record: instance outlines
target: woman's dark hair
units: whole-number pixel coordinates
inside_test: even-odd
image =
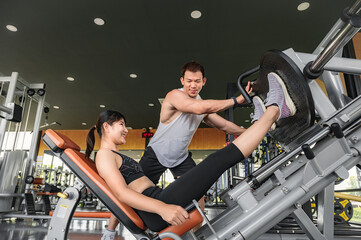
[[[95,125],[91,128],[90,129],[87,136],[87,143],[86,152],[85,154],[88,159],[90,155],[94,148],[95,141],[94,130],[96,129],[98,134],[101,139],[102,135],[102,129],[103,125],[105,122],[111,125],[115,122],[116,122],[123,119],[125,123],[126,121],[125,116],[120,113],[121,112],[111,110],[108,110],[101,112],[97,120],[96,125]]]

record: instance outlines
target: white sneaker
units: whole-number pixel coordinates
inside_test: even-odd
[[[252,100],[253,102],[254,109],[254,113],[252,114],[251,115],[252,120],[251,123],[255,122],[255,121],[259,120],[259,118],[263,115],[266,110],[266,108],[261,98],[257,96],[254,96]]]
[[[266,110],[266,108],[261,98],[257,96],[254,96],[252,100],[253,101],[254,109],[255,109],[253,114],[251,114],[252,122],[252,123],[258,120],[263,115]],[[276,125],[277,124],[273,123],[270,130],[275,130],[276,126]]]
[[[267,101],[265,106],[267,107],[271,105],[277,105],[280,109],[280,115],[278,120],[282,118],[286,118],[295,114],[297,110],[295,105],[291,98],[283,81],[276,73],[272,72],[267,75],[269,86],[269,91],[267,95]]]
[[[102,240],[114,240],[116,233],[116,231],[113,231],[106,229],[101,239]]]

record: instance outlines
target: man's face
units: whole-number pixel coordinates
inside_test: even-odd
[[[184,77],[180,77],[182,78],[180,79],[183,86],[184,91],[191,97],[194,98],[198,95],[202,88],[205,84],[206,80],[206,78],[203,78],[203,76],[201,72],[200,71],[194,72],[188,71],[188,70],[184,73]]]

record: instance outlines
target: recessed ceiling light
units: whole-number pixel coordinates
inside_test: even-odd
[[[200,18],[202,14],[201,13],[200,11],[196,10],[195,10],[191,12],[191,17],[195,19],[196,19]]]
[[[99,18],[95,18],[94,21],[95,24],[101,26],[105,24],[105,21],[103,19]]]
[[[155,105],[153,103],[149,103],[148,106],[153,107]]]
[[[164,98],[158,98],[159,101],[161,105],[162,105],[162,104],[164,100]]]
[[[82,123],[81,124],[85,126],[86,125],[88,124],[84,122]]]
[[[147,128],[151,130],[154,128],[152,127]]]
[[[298,11],[303,11],[309,8],[310,7],[310,3],[308,2],[304,2],[300,4],[299,4],[297,8]]]
[[[67,80],[72,81],[76,80],[72,77],[67,77]]]
[[[103,104],[99,105],[100,108],[105,108],[105,105],[101,105]]]
[[[129,130],[134,129],[131,127],[127,126],[126,128]]]
[[[249,122],[251,121],[247,119],[246,121],[245,119],[245,122]]]
[[[15,26],[11,25],[6,25],[6,27],[9,31],[16,32],[17,32],[17,28]]]
[[[133,73],[129,75],[131,78],[137,78],[137,75]]]
[[[54,105],[53,108],[55,109],[59,109],[61,107]]]

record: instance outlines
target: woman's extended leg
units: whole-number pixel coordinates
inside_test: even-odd
[[[260,143],[264,137],[271,128],[272,124],[277,120],[280,114],[280,110],[278,106],[270,105],[259,120],[257,121],[250,127],[241,135],[232,142],[235,144],[239,150],[243,153],[244,157],[248,157],[253,151]]]
[[[177,204],[183,207],[190,203],[192,199],[199,200],[212,185],[221,175],[226,170],[250,155],[259,144],[267,133],[271,128],[275,121],[281,118],[285,118],[295,114],[296,109],[283,82],[279,76],[271,72],[268,76],[269,89],[266,106],[264,106],[262,100],[256,96],[253,101],[257,112],[266,112],[258,114],[259,119],[256,119],[255,123],[228,146],[212,154],[195,167],[164,189],[160,196],[163,201],[167,203]]]
[[[241,151],[245,151],[245,155],[251,153],[255,147],[259,144],[273,123],[279,117],[279,109],[275,106],[270,106],[259,120],[252,127],[248,129],[232,143],[226,147],[210,155],[198,165],[194,167],[161,191],[160,189],[154,194],[143,194],[160,200],[166,203],[178,205],[185,207],[190,204],[191,204],[193,199],[198,201],[226,170],[238,163],[244,159],[243,155]],[[166,222],[163,221],[159,215],[142,211],[137,211],[145,223],[150,229],[159,231],[167,226]],[[253,147],[250,151],[248,147]],[[259,125],[260,129],[256,129]]]
[[[162,201],[183,206],[190,204],[193,199],[199,200],[218,178],[228,169],[241,161],[251,153],[257,147],[271,127],[275,120],[277,120],[280,112],[278,106],[269,106],[263,116],[241,135],[232,143],[228,146],[212,154],[195,167],[186,173],[163,190],[160,196]]]
[[[163,190],[158,192],[156,198],[166,203],[179,205],[185,207],[190,204],[193,199],[198,201],[221,175],[228,169],[250,155],[259,144],[277,119],[294,115],[296,110],[292,101],[291,102],[287,91],[281,79],[272,75],[268,77],[270,90],[268,95],[267,110],[259,98],[254,99],[255,106],[264,113],[259,115],[259,117],[254,124],[241,135],[232,143],[228,146],[212,154],[199,164],[186,173]],[[139,211],[143,220],[148,219],[150,224],[154,223],[157,215]],[[158,215],[159,221],[156,223],[158,226],[153,229],[165,227],[167,225]],[[285,98],[289,98],[286,102]]]

